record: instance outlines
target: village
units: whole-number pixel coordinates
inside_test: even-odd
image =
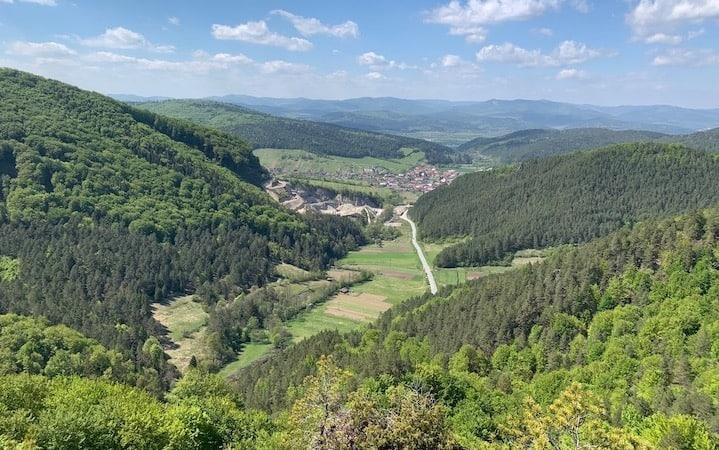
[[[383,187],[400,192],[426,193],[439,187],[450,183],[461,174],[455,169],[442,169],[429,164],[421,164],[403,173],[395,173],[381,167],[365,168],[361,170],[339,172],[328,172],[321,169],[303,173],[304,177],[323,179],[335,179],[339,181],[345,181],[349,180],[376,187]],[[288,174],[280,170],[271,170],[273,177],[280,179]]]

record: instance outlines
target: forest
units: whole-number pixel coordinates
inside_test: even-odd
[[[301,149],[320,154],[358,158],[368,156],[389,159],[403,157],[402,149],[412,149],[424,152],[428,162],[437,164],[450,162],[452,149],[424,140],[361,130],[323,123],[274,116],[234,105],[204,100],[168,100],[160,102],[139,103],[135,106],[166,116],[184,119],[233,134],[249,142],[256,148]]]
[[[370,440],[373,429],[366,408],[407,389],[420,397],[414,401],[415,408],[425,408],[422,423],[434,430],[425,434],[437,448],[671,448],[714,449],[719,442],[719,406],[716,380],[719,369],[717,302],[719,298],[719,211],[711,210],[670,219],[643,223],[578,247],[564,246],[546,261],[514,272],[494,275],[442,292],[436,297],[426,295],[392,308],[368,329],[344,335],[329,332],[304,341],[275,358],[259,361],[239,374],[235,383],[249,405],[274,410],[309,408],[307,397],[291,403],[303,379],[324,386],[325,397],[304,386],[298,391],[316,402],[323,397],[332,413],[320,418],[295,419],[303,426],[314,425],[313,442],[342,442],[355,436]],[[336,445],[316,448],[372,448]],[[330,427],[334,420],[351,425]]]
[[[681,144],[694,149],[715,152],[719,152],[719,129],[715,129],[682,135],[669,135],[656,132],[633,130],[616,130],[601,128],[573,128],[571,129],[536,129],[524,130],[497,137],[480,137],[460,145],[456,150],[464,154],[488,156],[502,163],[511,163],[607,146],[613,144],[637,142],[652,142]]]
[[[462,237],[469,238],[443,250],[435,263],[445,267],[481,265],[505,260],[518,250],[585,242],[645,219],[668,216],[717,204],[719,196],[715,181],[719,175],[719,158],[715,155],[672,144],[639,143],[618,145],[602,149],[528,161],[508,168],[464,175],[450,185],[435,190],[421,197],[410,212],[423,237],[432,240]]]
[[[213,314],[217,301],[232,298],[275,279],[273,267],[283,261],[310,270],[321,270],[365,240],[362,229],[353,222],[334,217],[312,215],[301,216],[282,209],[255,185],[267,176],[247,144],[233,137],[176,119],[167,119],[55,81],[5,69],[0,72],[0,275],[0,311],[45,316],[50,322],[67,324],[123,354],[136,364],[144,365],[144,347],[162,338],[163,330],[153,318],[151,304],[188,292],[195,293]],[[164,362],[151,367],[157,391],[167,388],[177,375],[174,368]],[[217,352],[231,344],[215,338]]]

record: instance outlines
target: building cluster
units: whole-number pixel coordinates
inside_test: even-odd
[[[424,164],[415,167],[404,173],[398,174],[390,173],[386,173],[378,180],[376,185],[389,188],[396,190],[425,193],[433,190],[440,186],[450,183],[460,175],[455,169],[443,170],[431,165]]]

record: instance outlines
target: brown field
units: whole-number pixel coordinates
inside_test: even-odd
[[[326,303],[325,313],[332,316],[349,318],[354,320],[363,321],[369,321],[375,319],[378,315],[391,307],[391,304],[386,301],[386,297],[378,295],[366,293],[351,293],[345,294],[339,293]]]

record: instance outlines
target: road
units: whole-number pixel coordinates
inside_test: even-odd
[[[408,216],[408,211],[405,211],[401,218],[410,224],[412,232],[412,243],[415,248],[420,260],[427,278],[430,287],[430,291],[434,296],[438,290],[436,282],[430,266],[426,258],[424,253],[417,240],[417,228],[415,224]]]

